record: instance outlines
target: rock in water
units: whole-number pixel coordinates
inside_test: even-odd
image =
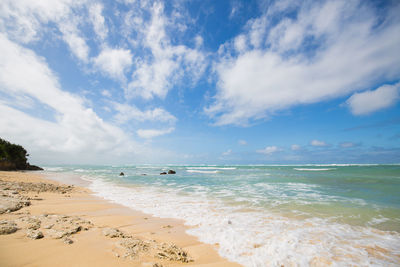
[[[169,170],[168,173],[169,174],[175,174],[177,173],[173,170]]]
[[[161,172],[160,175],[166,175],[168,173],[164,172]]]
[[[124,176],[124,173],[122,172],[120,172],[119,176]]]

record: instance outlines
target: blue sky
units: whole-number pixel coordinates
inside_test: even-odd
[[[235,164],[359,163],[400,163],[400,19],[400,4],[396,1],[250,1],[120,0],[116,1],[74,0],[44,0],[40,1],[2,0],[0,6],[0,136],[12,142],[22,144],[31,153],[31,162],[39,164],[140,164],[144,163]]]

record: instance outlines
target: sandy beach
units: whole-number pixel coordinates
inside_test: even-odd
[[[66,185],[47,179],[43,175],[32,172],[0,172],[0,266],[7,266],[187,266],[239,266],[220,257],[217,252],[218,244],[211,245],[203,244],[193,237],[185,233],[186,228],[181,221],[157,218],[107,201],[93,196],[88,189],[71,185]]]

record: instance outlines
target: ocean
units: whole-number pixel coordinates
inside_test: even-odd
[[[46,173],[52,178],[67,182],[82,180],[96,195],[111,201],[158,217],[182,219],[191,228],[186,232],[199,238],[200,241],[211,244],[219,244],[219,255],[245,266],[307,266],[311,265],[354,266],[400,266],[400,165],[359,165],[331,164],[327,165],[222,166],[202,165],[169,166],[165,165],[115,166],[53,166],[45,167]],[[163,175],[159,174],[170,169],[175,170],[177,174]],[[126,176],[119,176],[119,172],[124,172]]]

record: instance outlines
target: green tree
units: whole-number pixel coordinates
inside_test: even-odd
[[[27,157],[28,156],[27,152],[23,147],[19,145],[13,144],[5,140],[0,138],[0,161],[10,163],[15,166],[16,169],[24,169],[28,166]]]

